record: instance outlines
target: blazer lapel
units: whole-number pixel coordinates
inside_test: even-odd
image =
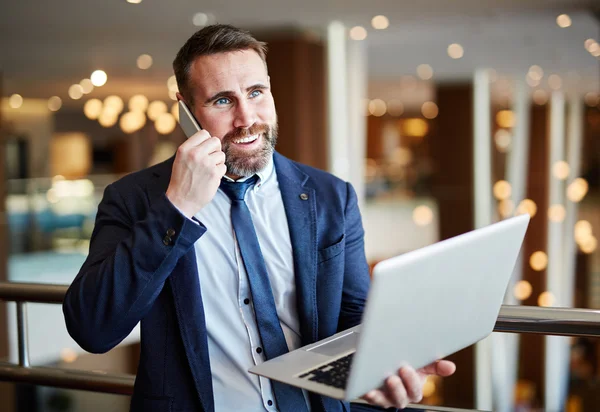
[[[180,259],[173,272],[175,274],[168,278],[167,283],[170,287],[174,303],[177,320],[186,355],[189,363],[196,388],[204,411],[210,412],[214,411],[214,400],[212,392],[212,377],[210,371],[210,364],[204,311],[196,260],[195,249],[193,248]],[[149,202],[165,193],[170,180],[173,158],[155,171],[154,175],[157,180],[148,186]]]
[[[297,304],[300,321],[303,345],[315,342],[318,336],[318,325],[316,291],[317,257],[317,240],[316,201],[314,189],[307,185],[309,177],[301,171],[288,159],[275,152],[274,162],[289,228],[294,260],[295,281],[297,290]]]

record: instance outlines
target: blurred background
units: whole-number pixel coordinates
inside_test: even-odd
[[[331,172],[351,182],[358,192],[366,234],[366,251],[370,264],[517,214],[528,213],[533,218],[504,303],[516,305],[600,309],[600,253],[597,247],[600,217],[600,3],[594,0],[424,0],[417,2],[340,0],[292,2],[279,0],[211,1],[108,0],[103,2],[66,0],[46,2],[0,0],[0,281],[70,284],[86,256],[96,211],[105,186],[124,175],[172,157],[184,137],[177,124],[176,87],[171,65],[176,53],[193,32],[210,23],[228,23],[244,28],[269,44],[268,64],[280,125],[279,151],[288,157]],[[506,411],[600,411],[600,346],[597,339],[494,334],[483,343],[450,357],[458,363],[458,372],[451,379],[426,381],[424,404]],[[139,352],[139,331],[105,356],[85,354],[67,335],[59,305],[29,304],[29,333],[31,364],[135,374]],[[5,383],[0,385],[0,411],[128,411],[129,397]],[[17,347],[14,304],[2,304],[0,315],[0,360],[17,362]]]

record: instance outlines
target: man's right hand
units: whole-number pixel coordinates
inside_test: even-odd
[[[219,138],[213,137],[205,130],[201,130],[185,141],[178,149],[173,165],[171,178],[166,194],[167,198],[183,213],[188,217],[192,217],[213,199],[220,184],[221,179],[226,172],[225,155],[221,150],[221,142]]]

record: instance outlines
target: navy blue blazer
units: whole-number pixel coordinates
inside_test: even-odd
[[[63,308],[67,328],[71,336],[86,352],[101,353],[108,351],[124,339],[141,320],[141,355],[131,403],[131,411],[184,412],[215,411],[204,314],[194,244],[207,229],[190,221],[171,204],[165,194],[171,175],[173,159],[127,176],[108,186],[99,206],[88,258],[66,293]],[[274,162],[291,235],[302,341],[306,345],[358,324],[362,315],[369,283],[369,271],[364,252],[364,233],[355,193],[351,185],[327,173],[292,161],[275,152]],[[311,393],[310,400],[313,411],[348,411],[348,404]]]

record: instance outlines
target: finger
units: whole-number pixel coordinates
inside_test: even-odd
[[[435,362],[420,369],[419,372],[423,374],[430,375],[432,374],[440,376],[445,377],[452,375],[456,370],[456,366],[453,362],[445,360],[441,360]]]
[[[221,140],[215,137],[210,137],[210,138],[201,143],[200,145],[189,148],[187,151],[191,158],[198,160],[203,159],[214,153],[221,152]]]
[[[221,146],[221,141],[219,138],[215,137],[210,137],[212,138],[207,139],[201,143],[198,147],[200,148],[208,154],[212,154],[212,153],[221,151],[222,145]]]
[[[200,130],[193,135],[188,139],[182,143],[180,147],[184,149],[188,149],[201,144],[205,141],[211,138],[210,134],[205,130]]]
[[[422,399],[422,387],[423,383],[421,379],[415,369],[409,366],[407,366],[400,369],[398,373],[403,383],[407,393],[409,402],[420,402]]]
[[[376,405],[385,408],[391,407],[393,405],[389,402],[388,402],[386,397],[381,390],[372,390],[363,396],[362,399],[373,405]]]
[[[216,165],[224,164],[226,159],[225,153],[221,151],[216,151],[218,152],[214,152],[209,155],[212,161]]]
[[[385,383],[385,394],[389,403],[398,408],[405,408],[409,403],[407,391],[404,382],[399,376],[395,375],[388,378]]]

